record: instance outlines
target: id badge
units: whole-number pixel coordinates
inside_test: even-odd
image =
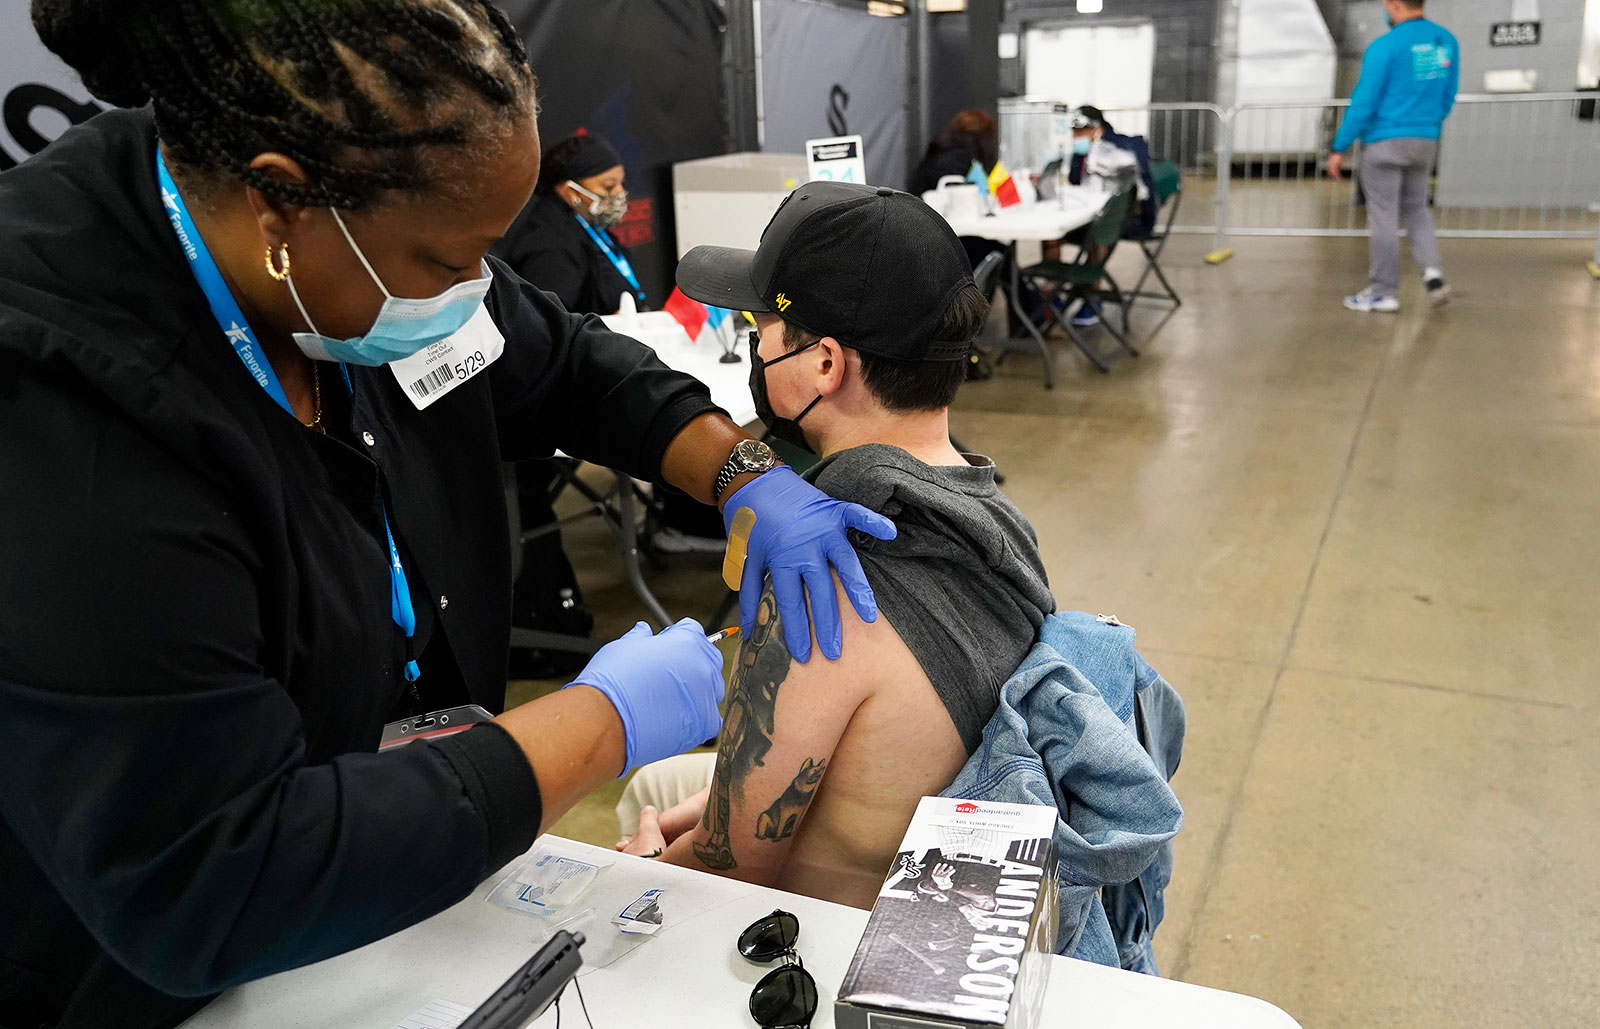
[[[378,748],[379,753],[421,739],[436,739],[464,731],[474,725],[492,721],[494,716],[476,703],[436,711],[386,724],[383,728]]]
[[[505,342],[486,305],[480,304],[472,318],[455,334],[425,348],[412,356],[389,365],[407,397],[419,411],[424,409],[485,370],[503,354]]]

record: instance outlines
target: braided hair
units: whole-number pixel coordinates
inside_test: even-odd
[[[383,191],[422,189],[440,185],[430,157],[510,126],[533,108],[534,80],[521,38],[492,0],[32,0],[32,20],[43,42],[79,72],[91,93],[116,107],[153,106],[158,133],[176,166],[208,179],[227,174],[281,203],[355,210],[371,204]],[[307,186],[286,182],[249,166],[258,153],[280,152],[300,163],[312,181]]]

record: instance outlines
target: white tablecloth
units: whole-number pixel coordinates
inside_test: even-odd
[[[750,989],[770,967],[745,961],[734,949],[736,935],[748,924],[778,907],[796,913],[802,926],[797,948],[818,983],[821,1004],[813,1028],[832,1027],[832,1001],[865,926],[867,912],[646,860],[602,852],[616,863],[600,873],[638,892],[663,887],[666,924],[660,933],[607,967],[583,970],[579,979],[595,1029],[753,1028],[747,1006]],[[185,1024],[184,1029],[278,1029],[289,1028],[388,1029],[435,998],[473,1007],[488,996],[535,951],[546,934],[543,920],[486,903],[498,874],[464,901],[420,925],[348,954],[230,990]],[[1265,1001],[1062,958],[1051,958],[1044,1025],[1118,1029],[1180,1026],[1189,1029],[1296,1029],[1298,1023]],[[583,1026],[572,990],[564,1000],[565,1026]],[[556,1025],[553,1009],[533,1025],[547,1029]],[[600,853],[581,844],[568,844],[585,852]]]
[[[727,411],[735,423],[744,425],[756,420],[754,402],[749,389],[748,322],[738,313],[733,314],[737,354],[742,358],[738,363],[720,363],[724,348],[708,338],[699,343],[691,342],[685,332],[664,312],[649,312],[641,315],[624,313],[601,318],[610,329],[639,339],[654,350],[664,363],[675,370],[695,376],[708,386],[713,402]]]
[[[991,216],[965,217],[946,216],[947,221],[958,236],[974,236],[1007,243],[1022,241],[1052,241],[1091,222],[1109,199],[1109,194],[1079,187],[1067,187],[1062,190],[1060,197],[1003,208]]]

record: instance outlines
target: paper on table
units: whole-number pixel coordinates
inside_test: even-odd
[[[455,1029],[472,1013],[473,1009],[447,1000],[435,999],[412,1013],[396,1025],[393,1029]]]

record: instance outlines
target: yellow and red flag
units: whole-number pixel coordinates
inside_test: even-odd
[[[1011,175],[1002,162],[997,161],[995,165],[988,175],[988,182],[990,190],[1002,208],[1020,204],[1022,199]]]

